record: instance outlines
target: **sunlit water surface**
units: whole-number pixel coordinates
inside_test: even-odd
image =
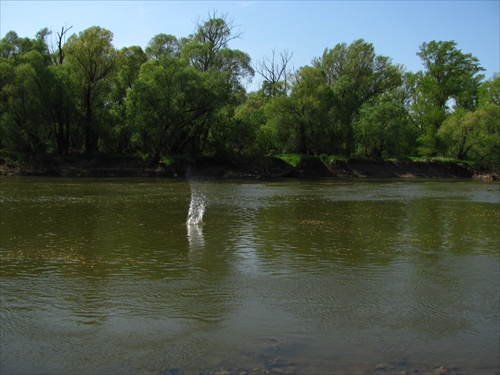
[[[500,185],[458,180],[354,180],[206,181],[119,179],[62,179],[1,177],[0,182],[1,233],[0,238],[1,305],[0,374],[196,374],[226,371],[232,373],[390,373],[394,371],[431,371],[442,366],[459,373],[499,373]],[[191,223],[192,194],[196,194],[205,210]]]

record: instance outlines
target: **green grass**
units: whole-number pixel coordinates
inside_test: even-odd
[[[303,155],[299,154],[278,154],[274,156],[282,160],[295,167],[296,166],[300,163],[303,157]]]
[[[455,158],[447,157],[432,157],[422,156],[414,157],[416,156],[411,156],[406,158],[409,160],[415,162],[425,162],[446,163],[455,163],[464,165],[471,166],[471,167],[475,165],[475,162],[468,160],[460,160]]]
[[[476,163],[466,160],[460,160],[448,157],[437,157],[415,156],[406,156],[387,158],[369,158],[357,156],[349,158],[337,155],[332,155],[322,154],[318,156],[312,156],[308,155],[287,153],[288,154],[277,154],[276,157],[295,167],[305,158],[319,158],[323,163],[328,164],[339,162],[365,162],[380,163],[389,162],[393,163],[400,162],[421,162],[444,163],[456,163],[470,167],[474,167]]]

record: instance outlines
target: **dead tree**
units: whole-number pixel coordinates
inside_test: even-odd
[[[289,80],[293,71],[289,66],[293,53],[289,53],[286,49],[277,56],[276,57],[276,52],[273,48],[271,58],[266,56],[259,62],[255,66],[255,71],[263,77],[265,81],[263,85],[266,93],[273,97],[279,94],[286,94],[288,90]]]

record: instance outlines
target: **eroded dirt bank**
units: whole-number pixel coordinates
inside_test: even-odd
[[[86,159],[68,160],[60,158],[54,158],[50,160],[33,160],[28,162],[9,165],[5,163],[0,165],[0,175],[49,176],[84,177],[160,177],[175,178],[184,177],[190,174],[213,178],[309,178],[331,177],[348,178],[409,178],[413,177],[434,178],[474,178],[482,180],[493,181],[499,179],[499,173],[490,171],[486,172],[475,171],[465,165],[453,162],[417,161],[335,161],[327,164],[316,158],[304,158],[295,167],[279,158],[271,157],[228,161],[223,162],[211,159],[203,159],[196,162],[174,162],[168,165],[162,163],[152,165],[137,159]]]

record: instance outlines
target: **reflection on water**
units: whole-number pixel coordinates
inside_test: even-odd
[[[0,313],[0,373],[59,373],[184,374],[226,371],[233,373],[369,373],[432,372],[441,365],[457,373],[494,373],[499,368],[499,305],[500,185],[462,181],[351,181],[339,180],[256,182],[199,182],[194,188],[189,182],[169,180],[2,178],[0,186],[0,270],[1,274]],[[200,224],[186,224],[186,215],[198,191],[210,203]]]
[[[203,225],[201,224],[195,224],[187,223],[186,228],[187,226],[187,235],[189,243],[190,250],[194,250],[205,247],[204,246],[205,242],[203,235]]]

